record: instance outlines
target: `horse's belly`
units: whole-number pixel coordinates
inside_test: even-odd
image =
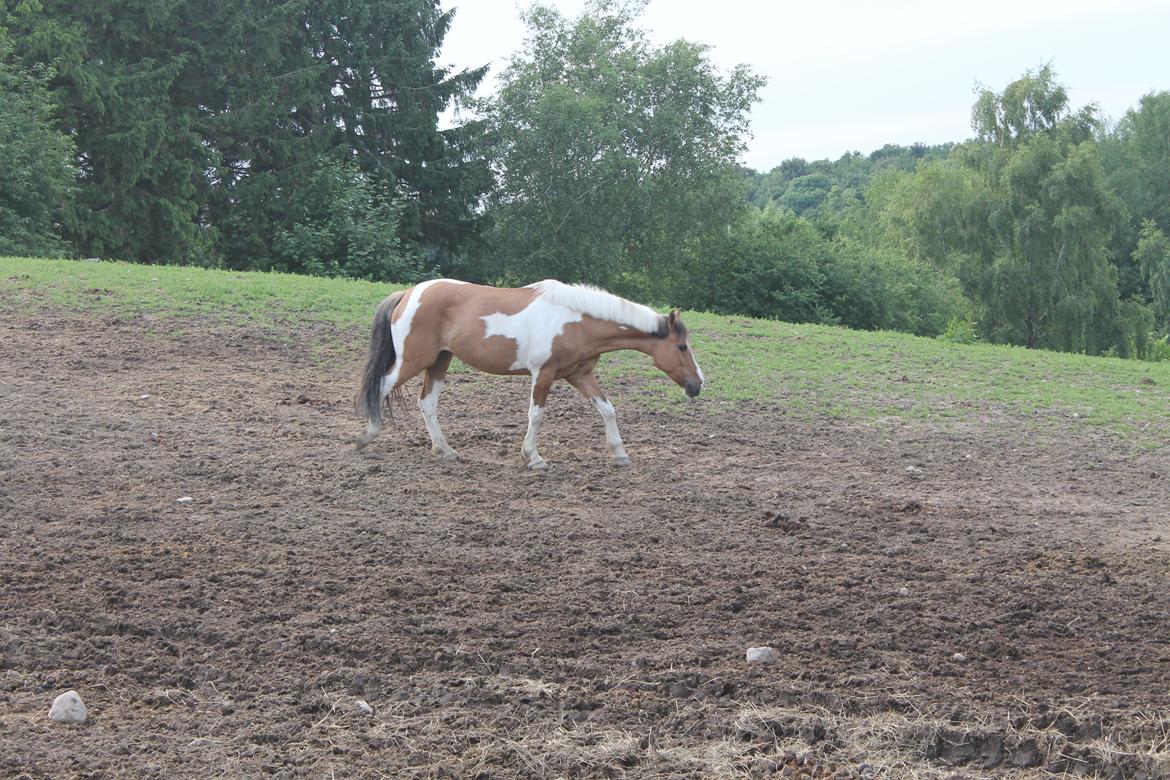
[[[475,326],[461,329],[452,335],[449,348],[461,361],[479,370],[496,374],[536,373],[553,358],[556,346],[554,342],[564,331],[565,325],[582,320],[579,313],[537,299],[515,314],[496,313],[480,316]]]

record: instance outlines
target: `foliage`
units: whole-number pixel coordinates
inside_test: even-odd
[[[947,322],[966,308],[956,280],[897,252],[866,247],[855,241],[826,239],[811,222],[775,205],[749,211],[727,230],[711,235],[695,247],[675,284],[670,300],[686,307],[722,313],[737,313],[796,322],[838,323],[866,330],[889,329],[925,335],[941,334]]]
[[[1148,221],[1163,232],[1170,234],[1170,92],[1163,91],[1148,94],[1142,97],[1137,107],[1127,112],[1113,132],[1103,136],[1099,144],[1109,184],[1116,191],[1129,212],[1129,220],[1118,227],[1111,244],[1113,258],[1120,275],[1119,286],[1122,297],[1139,296],[1149,298],[1151,294],[1134,255],[1143,225]]]
[[[73,184],[71,140],[55,126],[52,116],[52,103],[46,86],[51,74],[43,68],[26,69],[11,59],[11,45],[4,30],[0,26],[0,254],[57,255],[64,253],[65,248],[58,235],[58,227]]]
[[[958,276],[977,313],[981,335],[990,340],[1073,351],[1103,352],[1114,344],[1128,316],[1123,312],[1107,248],[1110,240],[1125,211],[1108,187],[1092,135],[1096,123],[1092,107],[1070,112],[1065,93],[1047,66],[1010,84],[1001,94],[984,89],[973,108],[973,123],[980,140],[956,148],[948,160],[921,166],[914,174],[887,179],[880,194],[879,241]]]
[[[761,208],[770,203],[777,203],[790,209],[798,215],[814,221],[823,232],[831,235],[852,211],[863,207],[871,182],[890,171],[913,171],[922,163],[945,158],[952,145],[930,146],[919,144],[907,147],[889,144],[867,156],[855,152],[846,154],[834,161],[824,160],[809,162],[799,158],[790,158],[763,175],[748,170],[745,175],[749,182],[747,200]]]
[[[1164,332],[1170,331],[1170,238],[1151,220],[1146,220],[1142,226],[1134,257],[1149,291],[1153,306],[1152,312],[1160,329]]]
[[[596,0],[573,22],[549,6],[535,5],[524,14],[529,33],[525,47],[503,72],[498,97],[479,105],[491,134],[499,185],[490,205],[494,262],[483,269],[483,276],[515,280],[553,276],[565,280],[597,283],[624,293],[645,294],[661,288],[675,271],[685,246],[732,222],[742,206],[742,182],[734,168],[747,128],[747,114],[763,81],[743,66],[721,75],[711,63],[704,46],[680,40],[655,49],[634,22],[641,6]]]
[[[380,191],[377,184],[364,175],[355,162],[337,163],[326,158],[321,160],[303,176],[292,203],[284,204],[285,215],[302,214],[300,219],[275,231],[272,240],[272,270],[327,276],[345,276],[375,280],[415,281],[423,275],[420,258],[402,253],[396,230],[405,200],[393,192]]]
[[[1102,126],[1092,105],[1074,110],[1050,65],[1027,72],[1000,91],[981,89],[970,112],[975,138],[961,144],[890,146],[829,160],[787,159],[763,174],[739,166],[749,115],[764,81],[744,66],[721,72],[703,45],[682,40],[655,47],[638,24],[644,0],[594,0],[573,20],[538,2],[524,13],[529,39],[504,70],[496,96],[470,100],[486,68],[453,72],[434,63],[454,17],[434,0],[100,0],[23,0],[3,6],[0,45],[0,251],[116,256],[135,260],[408,281],[439,273],[479,281],[522,283],[549,276],[599,284],[631,297],[723,312],[1076,351],[1150,359],[1170,325],[1170,94],[1150,92],[1112,128]],[[478,119],[440,131],[441,112],[473,105]]]
[[[684,268],[674,278],[671,301],[687,308],[722,313],[737,313],[796,322],[824,322],[832,319],[823,307],[824,268],[828,263],[830,248],[811,223],[788,211],[771,206],[765,209],[746,211],[729,229],[712,233],[696,244]]]
[[[945,331],[937,337],[943,341],[958,344],[972,344],[979,341],[976,323],[968,317],[956,318],[951,319],[947,324]]]
[[[477,220],[474,212],[491,179],[485,160],[473,149],[476,127],[438,131],[438,114],[477,85],[484,70],[449,73],[432,62],[453,17],[433,0],[345,0],[222,3],[217,0],[28,0],[12,18],[14,36],[25,63],[53,63],[58,73],[54,86],[58,115],[76,142],[80,185],[66,217],[70,240],[82,253],[152,262],[225,263],[234,267],[266,267],[289,262],[288,236],[304,246],[306,225],[335,221],[335,199],[296,197],[303,184],[319,188],[319,160],[353,161],[374,191],[400,193],[399,204],[370,218],[396,217],[397,257],[425,249],[437,263],[475,238]],[[318,241],[315,251],[334,252],[319,267],[362,276],[395,267],[362,262],[351,270],[345,265],[356,258],[337,241]]]
[[[844,238],[834,242],[834,253],[826,271],[826,306],[832,311],[835,322],[866,330],[893,330],[933,337],[943,332],[950,320],[963,315],[967,308],[958,284],[954,278],[927,265],[907,258],[901,253],[866,246]]]

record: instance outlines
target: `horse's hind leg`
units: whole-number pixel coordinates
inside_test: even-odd
[[[458,459],[458,453],[449,446],[439,424],[437,416],[439,397],[444,385],[444,379],[452,359],[452,352],[444,351],[439,354],[435,363],[426,369],[423,385],[418,402],[419,408],[423,415],[432,443],[432,452],[447,460]]]

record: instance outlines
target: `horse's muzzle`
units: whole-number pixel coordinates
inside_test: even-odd
[[[701,384],[691,380],[684,385],[684,390],[687,396],[691,398],[695,398],[700,394],[701,388]]]

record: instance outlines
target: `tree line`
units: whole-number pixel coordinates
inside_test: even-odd
[[[973,138],[941,146],[894,146],[828,161],[787,160],[765,174],[738,166],[763,79],[746,67],[719,70],[703,45],[682,40],[655,46],[637,22],[643,3],[595,0],[574,20],[538,3],[524,12],[528,37],[499,75],[496,94],[473,98],[486,69],[453,71],[435,63],[454,16],[433,0],[23,0],[0,11],[0,253],[86,256],[409,282],[439,274],[508,285],[549,277],[594,283],[631,297],[711,311],[1148,359],[1170,359],[1170,92],[1150,92],[1116,124],[1107,124],[1094,106],[1073,107],[1050,65],[1028,72],[999,91],[980,89],[972,109]],[[439,117],[455,105],[462,121],[444,128]]]

